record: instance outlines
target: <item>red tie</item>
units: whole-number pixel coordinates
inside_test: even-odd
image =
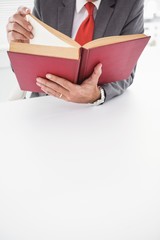
[[[94,4],[90,2],[89,2],[85,4],[85,8],[86,8],[88,12],[88,16],[87,17],[82,23],[79,28],[77,33],[75,39],[80,45],[83,45],[88,42],[92,40],[93,39],[94,27],[94,19],[93,14],[94,8]]]

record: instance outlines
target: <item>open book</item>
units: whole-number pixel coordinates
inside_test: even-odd
[[[15,73],[21,89],[26,91],[39,92],[43,91],[36,85],[36,77],[45,77],[47,73],[53,74],[69,80],[71,82],[80,84],[84,80],[90,76],[94,68],[98,63],[102,63],[102,74],[99,80],[99,85],[111,82],[127,79],[135,66],[142,52],[149,41],[150,37],[143,34],[116,36],[106,37],[94,40],[82,46],[72,39],[42,22],[32,15],[26,15],[34,30],[34,39],[27,43],[11,42],[8,53],[12,67]]]

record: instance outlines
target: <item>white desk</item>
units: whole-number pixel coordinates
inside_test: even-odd
[[[160,91],[159,70],[160,54],[158,59],[154,60],[154,51],[149,57],[146,49],[139,63],[134,84],[125,94],[99,107],[93,107],[67,103],[48,97],[4,103],[0,104],[0,202],[0,240],[83,240],[160,240],[160,234],[160,99]],[[155,66],[151,68],[145,65],[149,66],[155,62]],[[144,66],[146,55],[148,59]]]

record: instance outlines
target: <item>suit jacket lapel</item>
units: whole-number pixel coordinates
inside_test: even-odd
[[[113,13],[115,4],[116,4],[116,0],[102,0],[99,8],[97,12],[96,18],[95,21],[95,26],[94,39],[96,39],[104,36],[104,34],[110,19]]]
[[[72,25],[74,16],[75,4],[76,1],[74,0],[62,0],[62,2],[58,9],[58,30],[63,33],[71,37],[72,29]]]

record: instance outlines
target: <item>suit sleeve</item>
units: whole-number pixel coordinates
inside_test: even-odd
[[[140,0],[141,1],[135,1],[134,5],[133,5],[132,9],[129,14],[128,18],[122,30],[121,35],[134,34],[144,33],[144,24],[143,15],[144,1]],[[115,82],[107,84],[105,84],[102,86],[105,91],[106,95],[106,101],[108,101],[113,98],[122,94],[133,82],[135,74],[136,66],[135,67],[132,72],[128,79],[122,80]]]
[[[34,7],[32,13],[32,14],[40,20],[41,20],[40,6],[40,1],[38,0],[34,0]]]

